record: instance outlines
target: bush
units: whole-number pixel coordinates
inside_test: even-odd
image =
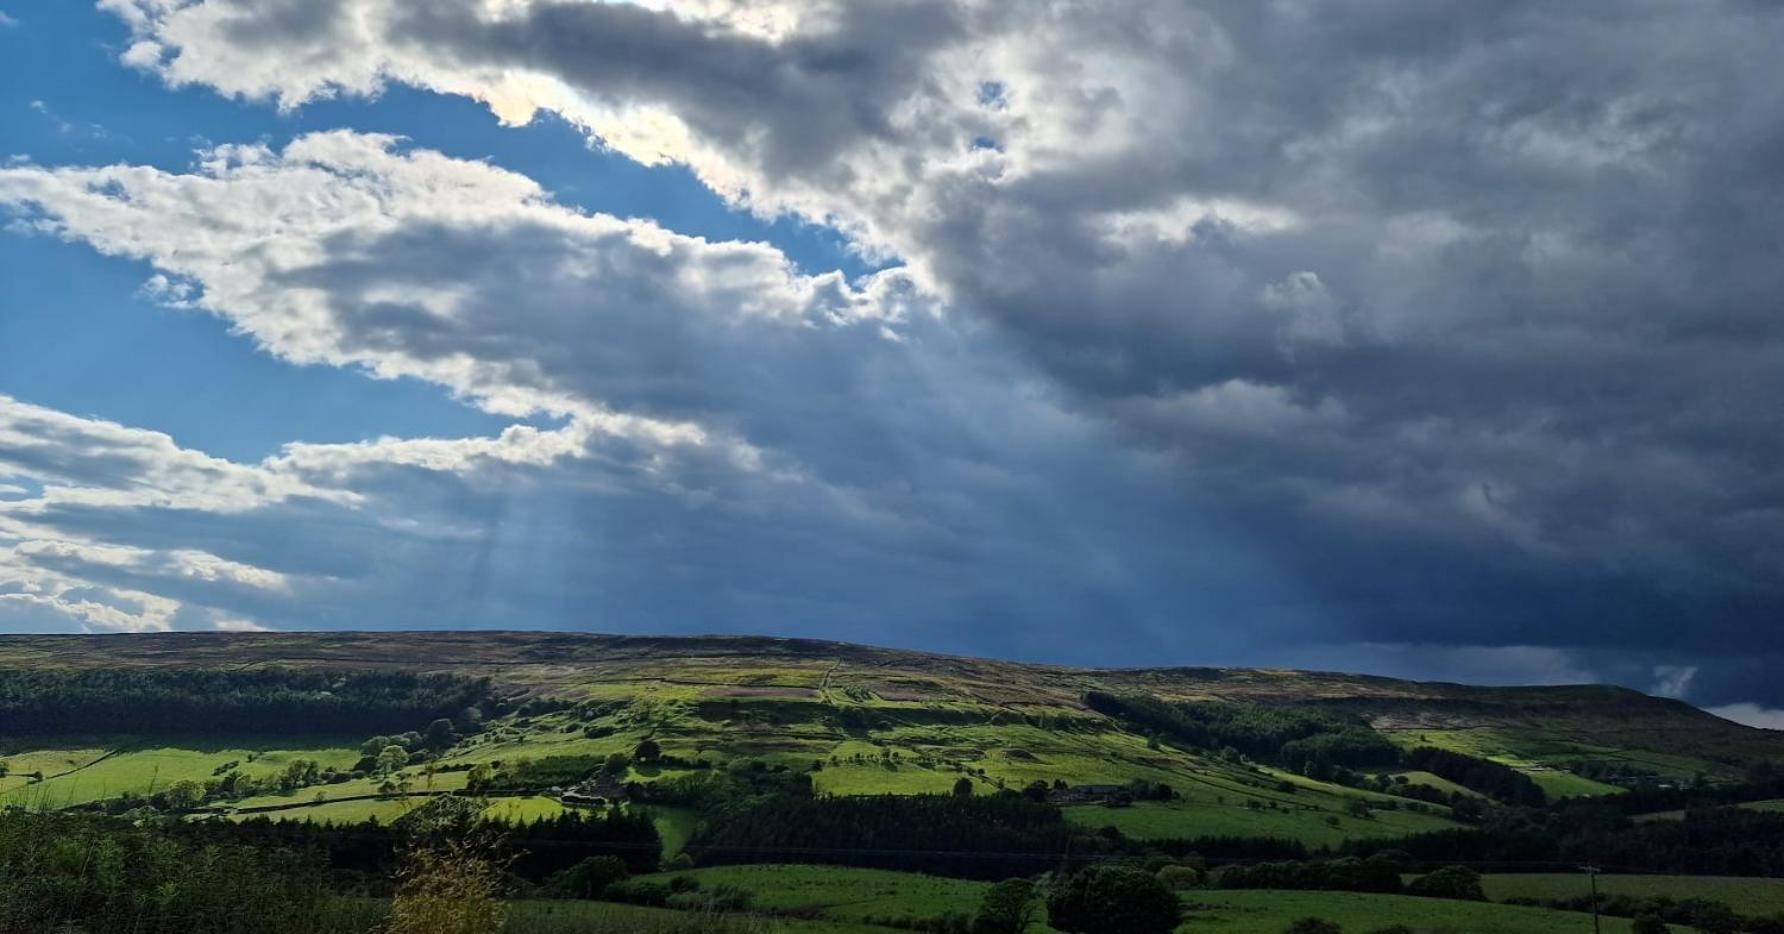
[[[501,899],[503,877],[501,869],[489,860],[476,842],[461,840],[410,848],[398,873],[399,885],[384,929],[385,934],[498,934],[505,926],[507,907]]]
[[[995,884],[988,889],[972,922],[972,931],[976,934],[1022,934],[1034,919],[1036,914],[1036,896],[1034,884],[1024,879],[1010,879]]]
[[[1198,887],[1201,882],[1201,873],[1189,866],[1177,865],[1169,865],[1159,869],[1156,874],[1159,880],[1172,890],[1179,891]]]
[[[1328,920],[1316,917],[1304,917],[1293,922],[1284,929],[1284,934],[1342,934],[1342,929],[1340,925]]]
[[[673,909],[711,914],[747,910],[752,903],[754,893],[750,890],[727,884],[721,884],[704,889],[680,891],[670,895],[666,901],[666,906]]]
[[[580,862],[549,877],[546,884],[553,893],[572,898],[590,899],[599,898],[609,886],[627,879],[629,875],[625,862],[618,857],[605,855],[586,858]]]
[[[1093,866],[1068,877],[1056,886],[1048,898],[1049,924],[1070,934],[1170,934],[1181,919],[1181,907],[1174,893],[1156,877],[1135,869],[1103,866]]]
[[[1414,934],[1413,930],[1408,926],[1399,924],[1396,924],[1373,929],[1366,934]]]
[[[626,880],[609,885],[603,894],[607,900],[652,907],[664,907],[673,893],[668,886],[657,882],[641,880]]]
[[[1668,934],[1669,928],[1663,920],[1653,914],[1644,914],[1635,918],[1631,930],[1633,934]]]
[[[1448,866],[1425,875],[1413,881],[1406,889],[1408,894],[1429,897],[1478,901],[1485,901],[1486,897],[1482,888],[1480,874],[1471,868],[1460,866]]]

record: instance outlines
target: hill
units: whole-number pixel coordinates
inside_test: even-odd
[[[971,912],[991,881],[1105,860],[1192,870],[1201,887],[1181,893],[1191,922],[1275,932],[1301,914],[1323,913],[1350,923],[1389,918],[1423,929],[1546,930],[1576,916],[1573,902],[1524,907],[1421,898],[1403,891],[1396,866],[1424,872],[1459,861],[1521,871],[1568,870],[1585,858],[1638,871],[1676,873],[1648,896],[1748,891],[1694,879],[1784,873],[1777,818],[1756,806],[1698,810],[1705,801],[1760,803],[1778,797],[1784,737],[1720,720],[1677,702],[1609,686],[1485,687],[1277,669],[1097,669],[976,659],[820,641],[714,636],[679,638],[544,633],[243,633],[0,637],[0,823],[32,840],[29,819],[102,820],[101,812],[201,839],[318,853],[332,873],[378,890],[412,815],[459,811],[505,828],[525,892],[548,892],[551,873],[593,855],[622,859],[634,873],[689,871],[717,892],[746,880],[758,907],[826,929],[874,930],[871,919],[943,930],[941,914]],[[539,911],[580,932],[643,919],[654,907],[517,902],[515,920]],[[672,877],[646,877],[622,899],[660,907]],[[1635,805],[1685,809],[1673,820],[1629,821]],[[886,905],[855,905],[848,897],[863,886],[891,894]],[[1540,878],[1521,885],[1542,900],[1570,883]],[[1579,807],[1567,797],[1614,795],[1640,792]]]
[[[709,710],[718,705],[800,719],[823,709],[859,708],[902,724],[1104,719],[1083,703],[1086,691],[1147,695],[1169,701],[1218,701],[1276,705],[1310,705],[1353,713],[1401,742],[1431,744],[1508,763],[1542,777],[1560,794],[1610,790],[1604,785],[1563,777],[1557,772],[1586,761],[1624,763],[1671,778],[1734,777],[1756,761],[1784,761],[1784,735],[1731,723],[1680,702],[1612,686],[1486,687],[1325,672],[1206,668],[1097,669],[1005,662],[813,640],[725,636],[666,637],[560,633],[463,631],[394,633],[188,633],[86,636],[8,636],[0,639],[0,669],[312,668],[330,670],[388,670],[486,677],[510,700],[620,698]]]

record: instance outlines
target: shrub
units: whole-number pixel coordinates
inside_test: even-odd
[[[580,862],[549,877],[546,884],[550,890],[565,897],[590,899],[599,898],[610,885],[625,880],[629,875],[625,862],[616,856],[604,855],[586,858]]]
[[[474,842],[449,841],[427,846],[415,846],[406,853],[403,867],[398,872],[399,885],[384,934],[498,934],[505,924],[507,907],[501,899],[502,871],[485,856]]]
[[[1342,929],[1340,925],[1332,921],[1316,917],[1304,917],[1293,922],[1284,929],[1284,934],[1342,934]]]
[[[1199,887],[1201,880],[1201,873],[1189,866],[1177,865],[1169,865],[1159,869],[1156,874],[1159,880],[1172,890],[1179,891]]]
[[[1486,901],[1479,873],[1470,868],[1462,866],[1448,866],[1420,877],[1407,886],[1408,894],[1430,897],[1479,901]]]
[[[988,889],[972,922],[972,931],[976,934],[1022,934],[1034,919],[1036,914],[1036,896],[1034,884],[1024,879],[1010,879],[995,884]]]
[[[627,880],[609,885],[603,896],[608,900],[653,907],[664,907],[672,893],[668,886],[657,882],[641,880]]]
[[[1669,929],[1666,923],[1660,918],[1651,914],[1644,914],[1635,918],[1631,929],[1632,934],[1668,934]]]
[[[1093,866],[1068,877],[1056,886],[1048,898],[1049,924],[1071,934],[1168,934],[1175,929],[1181,917],[1181,907],[1175,895],[1156,877],[1135,869],[1101,866]]]

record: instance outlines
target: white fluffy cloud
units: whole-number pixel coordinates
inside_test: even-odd
[[[1692,666],[1680,651],[1784,656],[1773,621],[1784,597],[1784,422],[1784,327],[1772,311],[1784,277],[1765,248],[1781,233],[1775,202],[1784,11],[1752,5],[1350,2],[1015,4],[954,0],[590,3],[555,0],[102,0],[132,32],[123,61],[166,82],[287,108],[400,84],[483,101],[508,124],[552,111],[604,146],[648,164],[679,163],[733,204],[831,225],[890,270],[861,280],[795,268],[772,246],[702,241],[641,222],[570,211],[518,174],[350,131],[305,136],[284,147],[219,146],[195,169],[13,167],[0,173],[0,196],[42,229],[155,265],[158,300],[219,314],[274,355],[429,380],[490,411],[530,420],[497,437],[297,448],[201,495],[380,516],[394,502],[440,505],[393,478],[432,475],[474,499],[520,478],[642,495],[629,506],[601,497],[603,517],[662,495],[768,518],[789,507],[891,536],[864,547],[900,583],[924,577],[904,564],[970,557],[1026,581],[1023,508],[1085,531],[1074,572],[1109,584],[1200,551],[1204,535],[1241,541],[1320,609],[1326,642],[1538,651],[1553,640],[1648,653],[1628,677],[1649,684],[1655,664]],[[1174,580],[1132,597],[1158,630],[1203,633],[1168,608],[1185,592]],[[1113,561],[1100,543],[1150,514],[1175,523],[1154,551],[1126,541]],[[132,510],[144,490],[60,490],[68,509]],[[804,613],[791,583],[746,598]],[[1723,669],[1706,661],[1684,691],[1711,690]],[[1120,487],[1135,452],[1151,485]],[[432,514],[454,530],[471,521],[461,507]],[[1249,621],[1276,618],[1267,599],[1243,610]],[[314,495],[252,486],[271,482],[314,485]],[[833,525],[799,532],[836,542]]]

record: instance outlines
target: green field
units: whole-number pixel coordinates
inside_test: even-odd
[[[1433,816],[1402,811],[1376,811],[1370,818],[1358,818],[1333,810],[1308,810],[1284,807],[1273,810],[1254,810],[1234,804],[1221,805],[1142,802],[1129,807],[1113,808],[1094,805],[1064,807],[1068,820],[1090,827],[1112,826],[1137,839],[1235,835],[1264,835],[1296,839],[1311,846],[1340,845],[1345,839],[1395,837],[1456,826],[1453,822]],[[1337,820],[1337,827],[1327,823],[1328,818]]]
[[[674,910],[595,901],[522,899],[508,902],[504,930],[510,934],[781,934],[882,934],[888,929],[827,920],[801,920],[777,918],[756,914],[713,916]],[[375,929],[388,910],[388,903],[380,899],[342,898],[330,905],[331,913],[345,923],[344,928]]]
[[[1404,924],[1423,934],[1543,934],[1573,930],[1591,931],[1590,915],[1526,907],[1401,896],[1330,892],[1193,890],[1183,894],[1187,910],[1183,934],[1279,934],[1291,921],[1311,915],[1326,918],[1357,934],[1391,924]],[[950,911],[972,913],[988,884],[879,870],[795,865],[758,865],[710,868],[650,877],[660,879],[689,874],[706,886],[728,884],[755,891],[757,907],[782,911],[813,911],[833,920],[861,923],[877,920],[934,918]],[[1627,919],[1604,919],[1603,931],[1619,934],[1630,929]],[[1052,929],[1036,923],[1035,934]]]
[[[691,809],[675,807],[654,806],[649,809],[662,842],[664,860],[669,859],[680,853],[694,831],[699,819],[697,813]]]
[[[972,913],[989,884],[910,873],[856,868],[791,865],[750,865],[717,867],[647,877],[665,880],[682,874],[696,878],[705,886],[729,884],[755,892],[754,907],[779,911],[794,910],[815,911],[832,920],[864,923],[889,920],[906,921],[936,917],[951,911]]]
[[[1624,895],[1640,897],[1702,898],[1725,904],[1738,913],[1761,916],[1784,912],[1784,879],[1662,875],[1635,875],[1601,874],[1598,878],[1599,892],[1604,895]],[[1582,875],[1550,874],[1491,874],[1483,877],[1483,886],[1490,899],[1501,900],[1517,897],[1548,899],[1566,898],[1590,893],[1588,880]]]
[[[374,818],[387,825],[422,804],[427,799],[418,797],[378,798],[327,802],[299,807],[259,812],[233,812],[226,815],[230,820],[245,820],[261,818],[272,820],[312,821],[321,824],[346,824],[359,823]]]
[[[1594,926],[1589,914],[1477,902],[1340,892],[1307,892],[1206,890],[1186,893],[1185,902],[1191,907],[1185,924],[1178,930],[1184,934],[1280,934],[1287,925],[1298,918],[1315,916],[1339,923],[1345,931],[1359,934],[1393,924],[1407,925],[1418,934],[1562,934],[1573,931],[1590,934]],[[1626,934],[1632,925],[1627,919],[1604,918],[1601,929],[1608,934]]]
[[[357,750],[342,746],[339,740],[322,740],[311,744],[289,738],[265,739],[246,737],[152,745],[116,746],[95,757],[92,748],[70,744],[75,748],[35,750],[3,757],[17,771],[19,762],[75,763],[71,768],[41,782],[24,784],[9,777],[0,789],[0,804],[44,808],[61,808],[119,796],[127,792],[146,795],[182,780],[201,782],[214,777],[218,768],[234,761],[242,772],[259,777],[278,773],[294,759],[315,759],[321,766],[350,767],[359,757]]]
[[[1773,813],[1784,813],[1784,798],[1741,803],[1732,806],[1748,810]],[[1683,820],[1686,812],[1681,809],[1638,814],[1632,818],[1636,822],[1662,820]]]

